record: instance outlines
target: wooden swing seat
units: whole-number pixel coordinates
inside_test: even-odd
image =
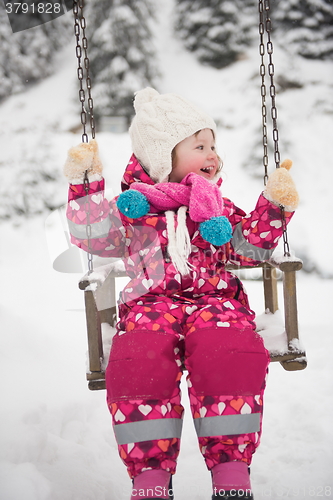
[[[83,276],[79,282],[79,288],[84,291],[88,344],[89,367],[87,373],[88,387],[92,390],[105,389],[105,365],[102,334],[102,322],[115,327],[117,320],[117,315],[115,283],[115,279],[119,277],[127,277],[125,270],[119,266],[119,261],[97,268],[94,273]],[[260,264],[256,267],[262,268],[262,272],[264,291],[265,313],[274,313],[278,310],[277,269],[282,270],[283,282],[285,330],[286,334],[286,351],[281,353],[271,352],[271,361],[279,361],[286,371],[302,370],[307,367],[306,353],[299,347],[296,287],[296,272],[302,268],[302,260],[294,259],[288,257],[279,262],[272,260]],[[246,268],[233,265],[227,265],[226,270],[238,270]]]

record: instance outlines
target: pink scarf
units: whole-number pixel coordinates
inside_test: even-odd
[[[194,173],[188,173],[180,183],[161,183],[153,185],[136,182],[129,187],[144,194],[151,205],[158,210],[176,210],[182,206],[188,207],[190,218],[196,222],[202,222],[213,217],[222,216],[224,205],[221,193],[217,184],[214,184],[204,178]]]
[[[147,214],[151,208],[156,210],[165,212],[168,236],[169,240],[168,247],[168,252],[176,269],[184,276],[191,272],[192,266],[188,261],[188,257],[191,251],[191,243],[186,223],[186,217],[187,209],[192,220],[199,223],[199,230],[202,237],[207,241],[215,245],[221,245],[229,241],[232,236],[232,229],[228,218],[222,215],[224,207],[223,199],[219,189],[220,179],[216,185],[194,173],[190,173],[179,183],[162,183],[151,185],[139,182],[132,183],[129,189],[120,194],[117,201],[118,209],[126,216],[134,219],[139,218]],[[178,222],[176,225],[175,216]]]

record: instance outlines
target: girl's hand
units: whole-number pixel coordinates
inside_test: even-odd
[[[271,202],[278,205],[283,205],[286,211],[293,211],[297,208],[299,200],[299,196],[292,178],[288,170],[292,167],[292,160],[284,160],[279,168],[276,168],[274,172],[269,176],[266,187],[263,194]]]
[[[89,178],[95,178],[100,179],[103,168],[98,152],[98,146],[96,140],[92,139],[89,143],[82,143],[77,146],[72,147],[68,152],[67,159],[63,170],[64,174],[71,183],[83,182],[84,174],[86,170],[88,170]]]

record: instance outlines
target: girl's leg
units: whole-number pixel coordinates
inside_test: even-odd
[[[113,340],[109,363],[106,374],[107,398],[108,404],[113,420],[113,426],[119,449],[120,456],[127,467],[130,477],[134,478],[146,470],[161,469],[169,473],[174,473],[179,452],[183,409],[181,405],[179,383],[182,374],[180,356],[180,322],[175,308],[170,311],[171,303],[165,300],[162,302],[150,303],[134,306],[118,326],[118,331]]]
[[[237,461],[250,465],[252,456],[259,444],[261,432],[264,387],[269,361],[269,356],[260,337],[250,326],[242,325],[238,322],[236,306],[232,308],[235,326],[231,326],[232,322],[226,320],[226,312],[221,303],[220,313],[216,302],[212,308],[206,306],[202,311],[197,311],[191,321],[189,330],[186,337],[186,367],[188,371],[189,392],[192,412],[201,450],[209,470],[222,463]]]

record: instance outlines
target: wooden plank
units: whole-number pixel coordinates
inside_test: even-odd
[[[276,361],[280,363],[283,368],[288,371],[295,371],[305,369],[307,366],[306,352],[302,351],[295,351],[289,350],[288,352],[281,354],[270,354],[271,362]]]
[[[105,380],[96,380],[94,381],[89,381],[88,384],[88,388],[91,390],[102,390],[106,389],[105,382]]]
[[[279,362],[281,363],[287,361],[296,360],[294,359],[305,357],[305,352],[301,351],[294,351],[290,350],[286,352],[281,354],[270,353],[270,358],[272,362]]]
[[[105,378],[105,372],[103,371],[99,371],[97,372],[87,372],[86,377],[88,381],[91,381],[103,379]]]
[[[89,360],[89,370],[92,372],[101,372],[101,360],[103,357],[103,350],[100,319],[98,310],[97,309],[93,293],[91,290],[85,290],[84,294],[85,298],[86,317],[87,329],[88,342]]]
[[[299,339],[298,324],[297,300],[296,293],[296,274],[295,270],[284,270],[283,275],[284,308],[285,310],[285,328],[287,335],[288,344],[295,339]]]
[[[302,260],[295,257],[283,257],[283,258],[279,260],[274,260],[276,259],[272,258],[269,260],[269,264],[281,270],[282,271],[297,271],[303,268],[303,264]]]
[[[295,352],[295,347],[294,340],[299,339],[298,322],[297,300],[296,291],[296,272],[297,268],[289,266],[282,266],[283,274],[284,299],[285,317],[285,328],[290,352]],[[297,351],[297,356],[292,360],[282,360],[281,364],[286,371],[293,371],[305,369],[307,365],[306,353],[302,351]]]
[[[302,261],[299,259],[300,260],[291,261],[293,260],[288,261],[288,260],[281,262],[278,266],[283,272],[296,271],[302,269],[303,265]]]
[[[89,371],[86,375],[88,382],[88,388],[91,390],[100,390],[105,389],[105,374],[102,370],[102,361],[104,356],[101,326],[101,323],[105,322],[114,327],[117,320],[115,300],[115,279],[111,275],[97,290],[95,293],[89,288],[90,283],[86,280],[81,280],[81,284],[80,288],[84,289],[87,330],[89,362]],[[98,300],[98,293],[106,293],[106,301],[103,298],[96,303],[96,297]],[[99,308],[105,306],[105,302],[112,302],[110,307],[106,307],[99,311]],[[94,296],[96,292],[97,297]]]
[[[277,274],[277,272],[275,268],[268,264],[262,266],[263,285],[264,287],[265,311],[270,310],[268,311],[274,314],[279,308],[278,303]]]
[[[305,369],[307,366],[307,360],[305,356],[303,357],[297,358],[293,360],[282,361],[281,364],[285,370],[290,371],[296,371]]]

